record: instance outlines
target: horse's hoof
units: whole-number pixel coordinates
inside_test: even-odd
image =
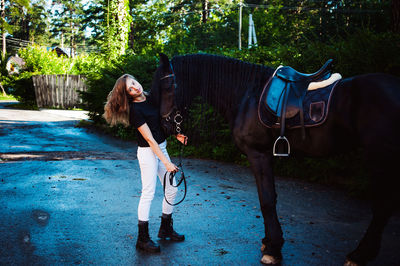
[[[280,260],[275,258],[275,257],[268,255],[263,255],[262,260],[261,258],[261,263],[269,265],[275,265],[280,263]]]
[[[346,260],[344,264],[344,266],[359,266],[359,264],[354,262],[347,259]]]
[[[261,248],[261,252],[264,252],[265,248],[266,250],[266,245],[262,244]]]

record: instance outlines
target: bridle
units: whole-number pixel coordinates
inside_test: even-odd
[[[166,120],[168,122],[172,121],[175,125],[175,130],[177,134],[181,134],[181,124],[183,121],[183,117],[178,109],[176,105],[175,97],[175,93],[177,86],[175,76],[175,74],[172,67],[172,65],[170,62],[170,67],[172,71],[172,73],[167,75],[160,78],[160,81],[167,78],[172,78],[171,88],[172,86],[174,90],[174,100],[172,109],[166,114],[161,116],[161,118]],[[171,114],[175,113],[172,119]]]
[[[180,181],[175,186],[173,183],[174,178],[177,172],[170,172],[166,171],[164,175],[163,182],[163,189],[165,201],[171,206],[175,206],[181,203],[185,199],[187,192],[187,188],[186,179],[184,173],[182,162],[183,149],[184,145],[182,143],[179,156],[178,168],[180,169],[181,175]],[[172,73],[162,77],[160,81],[167,78],[172,78],[171,88],[173,86],[174,96],[174,100],[172,109],[166,115],[162,115],[160,119],[165,119],[165,121],[169,122],[173,121],[175,125],[175,132],[180,135],[181,131],[181,124],[183,121],[183,117],[177,107],[175,99],[175,93],[177,86],[175,76],[172,65],[170,62],[170,66]],[[172,187],[178,188],[183,181],[184,184],[184,196],[179,202],[172,204],[167,199],[165,194],[166,184],[167,174],[168,176],[169,182]]]

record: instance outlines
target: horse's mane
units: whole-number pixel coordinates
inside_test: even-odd
[[[204,54],[189,54],[191,55],[175,56],[171,62],[177,77],[178,86],[176,94],[177,102],[180,108],[190,106],[192,99],[197,95],[212,103],[217,109],[233,111],[240,102],[243,96],[259,96],[267,80],[273,73],[274,69],[264,66],[243,61],[236,59],[223,56]]]

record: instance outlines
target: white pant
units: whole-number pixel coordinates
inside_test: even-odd
[[[138,219],[141,221],[148,221],[151,204],[153,198],[155,193],[157,180],[157,174],[161,182],[163,185],[163,180],[166,169],[164,165],[152,150],[150,147],[138,147],[137,153],[137,157],[139,162],[141,173],[142,187],[142,191],[139,203],[138,210]],[[177,192],[177,188],[172,186],[171,186],[167,175],[165,194],[169,202],[173,205]],[[166,214],[171,214],[173,210],[173,206],[169,205],[163,197],[162,212]],[[164,141],[164,142],[158,145],[167,158],[170,160],[166,147],[168,142]],[[176,184],[175,177],[172,184],[175,186]]]

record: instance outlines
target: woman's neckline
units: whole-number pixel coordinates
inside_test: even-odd
[[[144,97],[144,99],[140,101],[136,101],[134,100],[131,102],[136,103],[142,103],[146,101],[147,99],[147,97]]]

